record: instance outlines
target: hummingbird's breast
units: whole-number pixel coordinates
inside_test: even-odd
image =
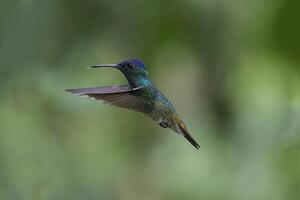
[[[151,119],[159,123],[163,121],[173,121],[171,120],[173,116],[177,115],[175,109],[170,101],[155,87],[149,79],[140,79],[139,84],[143,85],[144,86],[143,91],[141,95],[146,102],[149,102],[146,104],[150,104],[151,109],[148,110],[150,111],[144,114],[148,115]]]
[[[155,96],[154,105],[151,113],[148,114],[149,117],[158,122],[165,120],[167,120],[173,116],[176,112],[173,106],[169,100],[159,91],[157,89]]]

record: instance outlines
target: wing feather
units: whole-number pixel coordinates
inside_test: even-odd
[[[104,101],[104,102],[115,106],[133,110],[145,113],[149,113],[153,107],[153,103],[152,103],[148,100],[140,95],[143,91],[143,87],[132,88],[128,85],[121,85],[117,86],[107,86],[103,87],[85,88],[69,89],[65,91],[82,96],[87,96],[96,100],[100,100]]]

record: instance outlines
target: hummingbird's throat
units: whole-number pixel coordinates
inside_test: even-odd
[[[126,77],[130,85],[135,88],[136,87],[144,86],[148,86],[152,84],[150,80],[149,81],[148,77],[146,77],[143,75],[140,75],[136,76],[130,76]]]

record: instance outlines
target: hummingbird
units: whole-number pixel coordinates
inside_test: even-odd
[[[173,105],[155,86],[149,78],[149,74],[144,63],[139,59],[129,59],[116,64],[100,64],[91,66],[90,68],[101,68],[105,67],[114,68],[120,70],[126,78],[129,84],[121,85],[107,86],[99,87],[85,88],[67,89],[66,91],[80,96],[84,96],[107,103],[111,105],[132,110],[143,113],[159,124],[162,128],[169,128],[186,138],[197,150],[200,146],[187,130],[187,127],[177,113]]]

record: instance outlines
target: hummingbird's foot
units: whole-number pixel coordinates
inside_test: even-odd
[[[168,128],[169,127],[166,121],[162,121],[158,123],[160,124],[159,125],[164,128]]]

